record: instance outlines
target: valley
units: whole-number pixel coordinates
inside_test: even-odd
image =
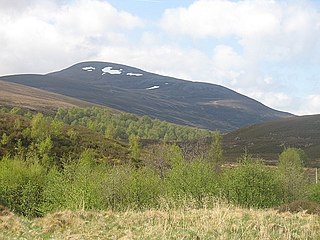
[[[294,1],[256,0],[1,0],[0,12],[0,240],[105,240],[177,240],[320,240],[320,1],[314,0]]]
[[[82,67],[79,74],[78,64],[64,71],[45,75],[5,76],[0,83],[0,238],[10,238],[18,236],[28,239],[41,238],[66,238],[76,235],[84,239],[98,239],[102,236],[148,239],[150,230],[155,231],[155,238],[197,237],[206,238],[214,233],[232,240],[240,237],[277,239],[283,235],[283,228],[274,227],[275,220],[287,228],[286,237],[290,239],[293,233],[301,238],[316,238],[319,227],[318,215],[320,211],[320,187],[315,182],[314,168],[319,166],[320,147],[319,130],[319,115],[299,116],[275,111],[253,100],[219,86],[200,83],[190,84],[185,81],[150,74],[151,82],[147,79],[131,83],[120,78],[116,83],[114,77],[123,74],[129,78],[139,78],[150,73],[120,65],[103,68],[100,77],[90,78],[82,73],[91,74],[99,68],[91,62],[90,67]],[[199,221],[210,223],[208,216],[215,216],[222,222],[219,226],[199,225]],[[169,89],[161,92],[169,84],[175,85],[181,95]],[[205,128],[197,123],[198,119],[212,125]],[[208,121],[207,109],[216,117]],[[137,231],[135,222],[139,222],[145,226]],[[161,119],[155,118],[155,107]],[[271,220],[255,222],[257,218]],[[123,232],[116,230],[124,224]],[[85,231],[83,221],[89,224]],[[191,98],[199,101],[195,105]],[[207,94],[207,87],[213,92]],[[170,118],[166,117],[170,108]],[[98,63],[103,67],[107,63]],[[297,225],[301,231],[295,231]]]

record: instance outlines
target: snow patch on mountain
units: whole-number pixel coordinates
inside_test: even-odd
[[[161,87],[157,85],[152,87],[147,88],[145,89],[150,90],[159,89]]]
[[[114,75],[118,75],[122,73],[122,69],[116,70],[118,69],[112,69],[112,67],[106,67],[102,69],[102,73],[103,71],[102,75],[106,74],[106,73]]]
[[[91,72],[96,69],[94,68],[96,67],[89,66],[87,67],[83,67],[82,70],[86,71]]]
[[[143,74],[137,73],[128,73],[125,75],[130,76],[143,76]]]

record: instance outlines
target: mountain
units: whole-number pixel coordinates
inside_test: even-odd
[[[62,108],[77,107],[90,107],[96,105],[94,104],[77,99],[50,92],[43,90],[14,83],[0,81],[0,106],[19,107],[24,108],[41,111],[48,111],[56,109],[62,107]]]
[[[247,149],[248,153],[257,156],[261,157],[272,162],[277,160],[280,153],[287,147],[291,147],[300,148],[305,151],[307,155],[313,164],[314,165],[320,166],[320,115],[312,115],[308,116],[291,117],[284,119],[280,119],[263,123],[250,126],[234,131],[223,136],[223,145],[226,159],[230,160],[234,160],[242,154],[244,153],[244,149]]]
[[[147,115],[174,123],[188,125],[215,130],[219,130],[225,132],[233,130],[249,125],[269,120],[283,118],[290,116],[290,114],[274,110],[250,98],[224,87],[213,84],[187,81],[151,73],[135,68],[118,64],[103,62],[82,62],[63,70],[43,75],[37,74],[29,74],[5,76],[1,77],[0,80],[17,83],[64,95],[90,102],[141,115]]]

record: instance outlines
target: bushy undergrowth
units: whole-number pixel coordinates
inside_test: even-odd
[[[319,184],[314,184],[310,185],[308,189],[310,191],[308,192],[309,198],[310,200],[316,202],[320,204],[320,184],[318,183]]]
[[[123,211],[129,209],[144,209],[157,208],[165,198],[178,205],[188,199],[193,199],[198,207],[203,208],[208,199],[222,199],[231,203],[247,207],[256,207],[261,208],[278,206],[286,202],[288,193],[277,170],[265,166],[260,162],[247,158],[241,162],[239,167],[224,169],[220,172],[215,172],[211,163],[203,159],[187,162],[177,153],[176,158],[171,160],[170,167],[163,176],[152,168],[145,166],[137,167],[130,165],[112,166],[95,162],[92,150],[86,150],[81,154],[80,158],[64,165],[62,169],[54,167],[48,169],[37,162],[26,162],[19,159],[4,157],[0,162],[0,204],[7,207],[17,213],[31,217],[43,215],[47,213],[66,209],[77,210],[103,210],[110,209]],[[319,201],[319,191],[318,185],[312,185],[309,189],[309,195],[312,200]]]
[[[224,197],[229,201],[238,204],[242,206],[251,207],[271,207],[280,204],[284,201],[284,191],[283,186],[278,176],[277,172],[263,165],[261,161],[253,161],[247,158],[236,168],[228,169],[224,174],[224,186],[222,190]]]
[[[29,163],[23,162],[17,159],[3,158],[0,162],[0,205],[4,205],[18,213],[23,214],[29,216],[37,216],[41,214],[40,207],[44,200],[43,195],[44,184],[46,180],[44,169],[40,164],[36,163]]]

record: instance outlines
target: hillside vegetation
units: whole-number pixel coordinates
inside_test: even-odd
[[[65,124],[73,126],[81,126],[104,135],[110,139],[124,140],[127,141],[132,134],[142,139],[169,141],[181,141],[194,140],[211,136],[211,131],[207,130],[173,124],[157,119],[153,119],[147,116],[139,117],[133,114],[118,112],[106,108],[94,107],[86,108],[73,107],[69,108],[59,108],[55,111],[50,113],[52,119],[63,122]],[[37,112],[32,112],[27,109],[3,107],[0,112],[8,113],[12,113],[32,118],[32,115]]]
[[[58,94],[18,84],[2,81],[0,81],[0,106],[19,107],[39,111],[51,112],[59,108],[82,107],[89,107],[94,106],[94,104]]]
[[[223,136],[223,144],[227,159],[234,160],[246,149],[251,154],[273,162],[278,159],[279,154],[286,148],[291,147],[303,149],[310,160],[309,162],[311,166],[320,166],[320,115],[313,115],[309,116],[294,117],[285,119],[277,120],[255,125],[237,130]]]
[[[178,125],[159,120],[160,119],[153,119],[147,116],[139,117],[135,115],[127,113],[120,113],[116,114],[107,109],[94,107],[90,108],[83,108],[59,109],[56,114],[56,118],[57,118],[68,124],[75,125],[81,125],[104,134],[108,137],[114,139],[120,139],[124,140],[129,138],[132,135],[138,136],[142,139],[159,140],[164,141],[184,141],[202,138],[210,136],[210,131],[191,127]]]
[[[128,140],[128,145],[109,139],[98,133],[83,127],[66,125],[57,118],[47,117],[40,114],[30,115],[31,120],[11,113],[2,113],[0,125],[1,142],[0,149],[0,203],[18,213],[28,216],[42,216],[50,212],[67,209],[77,210],[82,209],[89,210],[106,209],[121,210],[158,208],[161,204],[161,199],[168,199],[178,205],[181,200],[187,197],[194,198],[199,207],[204,207],[204,201],[208,198],[219,198],[241,206],[265,208],[277,206],[297,200],[309,200],[320,202],[320,185],[313,185],[308,182],[303,170],[303,152],[289,147],[280,155],[278,168],[275,170],[264,165],[261,160],[254,160],[248,155],[242,155],[238,168],[225,168],[221,143],[221,136],[217,133],[212,134],[212,141],[207,151],[202,154],[189,157],[176,145],[171,143],[163,143],[152,149],[140,150],[140,140],[138,136],[131,135]],[[82,110],[75,109],[74,113],[91,112],[100,113],[100,110],[92,109]],[[21,110],[12,108],[12,112]]]
[[[0,237],[7,239],[19,237],[29,239],[40,238],[75,238],[98,239],[103,235],[117,238],[122,237],[141,239],[155,238],[206,238],[210,236],[233,239],[266,237],[277,240],[281,235],[285,239],[318,237],[319,217],[303,215],[277,214],[273,211],[251,210],[276,208],[284,210],[305,210],[312,214],[318,214],[320,210],[320,184],[316,184],[308,179],[304,171],[305,154],[301,149],[287,148],[280,154],[277,168],[271,168],[263,163],[262,159],[253,158],[246,153],[239,157],[238,167],[228,167],[224,165],[225,161],[221,144],[222,138],[220,134],[174,125],[144,117],[140,118],[132,115],[116,114],[95,107],[86,109],[73,108],[66,110],[61,109],[54,115],[48,116],[17,108],[3,109],[0,115],[0,210]],[[210,142],[206,150],[197,154],[189,154],[173,142],[180,134],[185,138],[193,138],[204,133],[210,135]],[[140,136],[156,136],[157,143],[151,147],[142,149]],[[118,128],[124,135],[108,135],[110,126]],[[171,142],[164,138],[171,131],[176,134]],[[116,140],[121,138],[125,143]],[[241,211],[239,207],[248,209]],[[218,201],[226,204],[219,205]]]
[[[92,149],[95,153],[97,161],[116,162],[127,161],[129,150],[127,145],[107,138],[103,135],[84,127],[67,125],[55,118],[45,116],[40,113],[32,115],[29,111],[25,112],[25,117],[14,114],[11,112],[23,111],[18,108],[13,108],[10,113],[0,113],[0,157],[11,156],[15,156],[24,160],[29,159],[42,161],[50,165],[56,165],[61,166],[63,162],[70,158],[76,158],[80,156],[81,152],[87,149]]]

